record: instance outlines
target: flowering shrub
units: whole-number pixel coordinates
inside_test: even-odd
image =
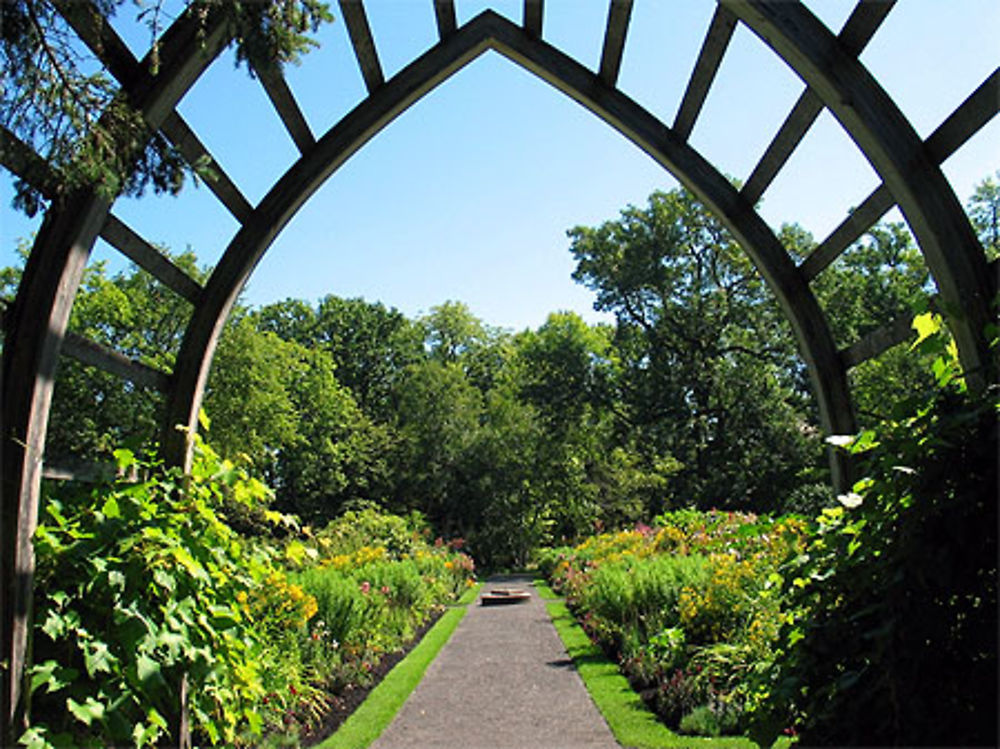
[[[541,551],[540,566],[547,571],[553,587],[565,594],[590,636],[620,661],[623,670],[667,725],[690,732],[727,733],[737,731],[748,700],[748,682],[751,671],[769,662],[782,619],[781,564],[806,545],[806,523],[798,517],[760,518],[750,514],[685,510],[659,516],[652,527],[592,536],[577,547]]]
[[[380,657],[401,645],[431,615],[467,587],[474,573],[474,562],[450,544],[432,545],[421,518],[392,516],[370,508],[348,513],[319,533],[299,528],[295,519],[264,510],[271,491],[199,442],[190,477],[141,462],[127,450],[116,453],[122,469],[135,469],[151,477],[141,483],[79,488],[59,484],[59,497],[50,496],[35,541],[37,559],[36,606],[29,728],[19,739],[29,747],[134,745],[139,747],[176,744],[183,691],[196,745],[258,746],[265,736],[294,743],[297,732],[319,722],[332,692],[349,684],[367,683]],[[225,520],[235,509],[281,527],[282,540],[240,537]]]

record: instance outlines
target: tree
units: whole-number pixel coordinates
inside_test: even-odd
[[[819,459],[819,446],[800,407],[794,352],[787,326],[758,273],[730,235],[689,192],[676,190],[651,194],[646,208],[627,207],[618,219],[595,228],[577,227],[569,232],[577,265],[573,277],[597,292],[596,308],[616,313],[614,346],[621,363],[618,392],[624,429],[638,433],[651,459],[675,458],[682,465],[669,482],[670,503],[774,509],[784,493],[801,483],[800,473]]]
[[[57,175],[58,185],[46,185],[53,192],[68,192],[82,186],[93,186],[110,198],[122,193],[139,196],[150,185],[158,192],[177,193],[193,169],[162,133],[151,132],[128,96],[102,68],[94,72],[91,61],[80,53],[80,44],[66,18],[89,19],[91,12],[107,18],[123,5],[126,0],[95,0],[92,7],[63,0],[6,0],[0,4],[0,66],[4,71],[4,86],[0,88],[0,125],[33,148]],[[316,43],[308,35],[333,18],[321,0],[267,0],[249,3],[220,3],[209,0],[185,0],[185,12],[206,30],[210,24],[221,23],[236,46],[237,61],[259,69],[292,62]],[[151,50],[142,68],[156,75],[159,63],[158,46],[167,0],[155,0],[137,13],[149,25]],[[14,205],[32,215],[42,206],[41,175],[33,171],[27,181],[17,179]]]
[[[349,388],[366,414],[379,421],[390,421],[393,415],[390,397],[397,380],[408,365],[423,359],[422,330],[396,309],[359,299],[345,299],[328,294],[314,309],[301,300],[289,300],[262,308],[259,313],[260,325],[288,340],[293,340],[308,347],[323,349],[331,355],[335,364],[338,381]]]
[[[321,525],[338,514],[344,503],[358,499],[381,501],[390,492],[391,482],[385,460],[393,440],[388,427],[374,425],[363,413],[349,390],[337,381],[333,359],[324,349],[311,349],[258,328],[255,314],[241,314],[231,321],[221,338],[206,391],[205,408],[212,420],[206,440],[225,457],[247,457],[257,475],[266,479],[275,491],[275,507]]]
[[[408,366],[395,394],[401,444],[398,462],[401,469],[396,501],[406,509],[421,509],[440,532],[463,535],[471,528],[474,517],[473,503],[469,501],[471,485],[467,473],[470,451],[478,438],[483,408],[483,395],[470,383],[459,364],[430,360]]]
[[[515,340],[515,352],[520,396],[539,410],[553,427],[580,422],[587,407],[606,408],[610,406],[611,388],[616,375],[611,346],[612,331],[608,326],[590,327],[574,312],[551,313],[544,324],[536,331],[524,331]]]
[[[987,177],[977,185],[973,194],[969,199],[967,205],[967,211],[971,221],[987,254],[988,259],[993,260],[1000,256],[1000,170],[992,177]]]
[[[425,331],[425,340],[431,357],[445,363],[453,363],[487,342],[489,335],[486,327],[471,311],[465,303],[454,301],[447,301],[442,304],[432,307],[428,314],[419,319]]]

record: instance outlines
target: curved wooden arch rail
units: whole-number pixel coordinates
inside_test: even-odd
[[[924,143],[857,57],[890,10],[895,0],[861,0],[838,35],[832,32],[799,3],[786,0],[720,0],[671,128],[616,89],[633,0],[611,0],[599,68],[595,73],[542,40],[543,0],[525,0],[521,27],[489,10],[458,27],[453,0],[432,0],[440,41],[386,81],[361,0],[338,0],[369,95],[317,140],[278,69],[257,70],[258,77],[301,155],[254,208],[215,162],[207,185],[241,224],[204,288],[200,287],[110,213],[112,201],[87,190],[52,203],[33,247],[15,303],[6,315],[2,391],[2,478],[0,616],[4,659],[11,665],[3,676],[2,737],[10,736],[20,702],[30,610],[33,563],[31,536],[36,525],[44,443],[57,359],[64,352],[166,393],[167,406],[161,443],[167,460],[187,467],[203,391],[219,335],[237,297],[259,260],[294,214],[331,175],[393,119],[443,81],[487,51],[495,51],[554,86],[631,140],[693,192],[732,232],[771,288],[792,326],[818,401],[822,426],[829,433],[851,433],[856,426],[845,371],[906,337],[909,320],[896,320],[840,352],[808,283],[894,204],[898,204],[917,239],[937,286],[967,369],[977,371],[989,358],[984,331],[996,287],[981,246],[938,164],[997,113],[1000,103],[1000,70],[996,71]],[[772,48],[808,86],[740,191],[687,142],[737,24],[744,23]],[[68,318],[89,254],[99,234],[195,306],[172,374],[152,370],[66,333]],[[754,206],[825,106],[832,112],[879,174],[883,184],[797,268]],[[190,87],[230,40],[211,20],[205,29],[183,14],[161,40],[159,75],[150,76],[90,4],[54,0],[74,30],[113,74],[153,128],[162,130],[191,162],[212,156],[174,109]],[[8,133],[4,135],[3,166],[23,177],[38,157]],[[841,489],[847,480],[847,466],[831,453],[834,481]]]

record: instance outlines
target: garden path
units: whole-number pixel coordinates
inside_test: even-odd
[[[395,718],[371,749],[523,749],[530,747],[549,749],[609,749],[618,747],[609,728],[586,692],[582,681],[565,650],[542,601],[531,586],[531,576],[491,577],[481,591],[508,585],[531,591],[529,601],[513,605],[484,607],[474,603]]]

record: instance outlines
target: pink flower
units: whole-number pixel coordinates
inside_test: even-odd
[[[360,589],[363,594],[366,595],[369,593],[371,586],[368,581],[363,581],[360,586]]]
[[[380,592],[384,595],[389,595],[391,591],[390,590],[389,586],[385,585],[383,585],[380,590]]]

